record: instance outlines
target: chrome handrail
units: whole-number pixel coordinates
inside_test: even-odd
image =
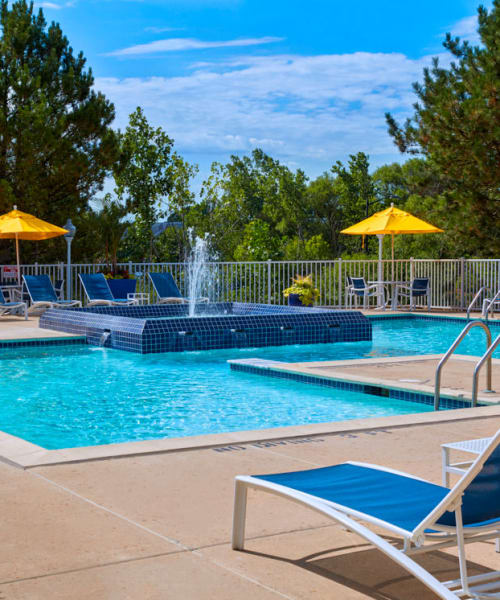
[[[490,329],[486,324],[481,321],[472,321],[467,324],[455,340],[446,353],[442,358],[439,363],[436,370],[435,379],[434,410],[439,410],[441,379],[441,370],[460,343],[472,328],[476,327],[480,327],[485,331],[487,339],[487,349],[491,346],[492,341]],[[491,357],[487,366],[487,376],[491,388]]]
[[[485,299],[483,302],[482,317],[483,315],[487,321],[488,317],[488,313],[493,306],[493,310],[492,313],[494,310],[494,305],[499,297],[500,297],[500,288],[495,295],[491,300]],[[486,309],[486,305],[487,301],[489,304]]]
[[[487,379],[487,389],[484,391],[489,393],[493,392],[492,388],[491,373],[491,356],[493,352],[500,343],[500,336],[499,334],[492,344],[490,344],[485,353],[481,358],[477,364],[474,370],[473,378],[472,397],[472,406],[477,406],[478,384],[479,372],[483,365],[486,360],[488,360]]]
[[[471,319],[470,318],[470,313],[473,306],[481,294],[485,291],[490,291],[490,288],[487,286],[482,286],[479,290],[475,295],[473,299],[469,305],[467,309],[467,320]]]

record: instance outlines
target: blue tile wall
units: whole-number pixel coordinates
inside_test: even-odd
[[[16,347],[46,346],[80,345],[84,345],[87,343],[84,335],[79,337],[71,338],[47,339],[35,339],[31,340],[27,339],[23,340],[8,340],[0,341],[0,349],[4,349]]]
[[[206,305],[199,305],[199,316],[188,318],[186,305],[162,305],[99,307],[63,310],[59,309],[48,309],[40,318],[40,327],[85,335],[89,343],[98,344],[104,331],[111,332],[106,345],[118,349],[141,353],[178,352],[186,350],[204,350],[225,348],[372,340],[372,327],[370,321],[359,311],[339,311],[324,309],[243,303],[215,303]]]

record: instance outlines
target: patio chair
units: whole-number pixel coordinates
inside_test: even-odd
[[[346,275],[346,278],[347,284],[345,288],[346,302],[346,308],[352,308],[352,306],[354,295],[354,289],[352,281],[352,278],[348,275]]]
[[[14,302],[6,300],[1,287],[0,286],[0,316],[6,314],[15,314],[22,311],[22,312],[26,321],[28,318],[27,302],[17,301]]]
[[[114,306],[133,305],[137,304],[137,299],[125,299],[115,298],[112,293],[106,279],[102,273],[87,274],[79,273],[79,277],[87,297],[87,306]]]
[[[473,598],[500,598],[500,571],[468,577],[464,544],[498,537],[500,532],[500,429],[486,447],[452,489],[437,485],[411,475],[375,465],[352,462],[316,469],[280,474],[236,477],[232,543],[233,549],[244,550],[246,500],[248,487],[269,492],[308,507],[333,520],[370,543],[413,575],[444,600],[456,600],[465,596]],[[460,576],[457,580],[441,582],[409,556],[458,545]],[[403,539],[404,544],[400,549],[371,530],[370,525]]]
[[[394,294],[396,301],[401,296],[409,299],[410,306],[410,310],[414,310],[416,307],[415,299],[423,297],[427,297],[427,307],[430,312],[431,308],[431,291],[429,278],[414,278],[410,286],[402,284],[397,284]]]
[[[189,303],[189,299],[182,297],[179,289],[172,275],[169,273],[148,272],[150,278],[156,293],[159,299],[159,304],[169,303],[184,304]],[[195,299],[196,302],[209,302],[209,298],[203,297]]]
[[[500,310],[500,288],[495,295],[491,298],[486,298],[483,300],[482,311],[482,317],[486,318],[489,313],[493,314],[496,306]]]
[[[368,285],[363,277],[352,277],[351,275],[350,279],[352,283],[352,294],[350,307],[352,304],[352,298],[354,298],[355,309],[358,305],[358,298],[363,298],[363,306],[366,310],[368,306],[368,299],[372,297],[378,297],[378,304],[381,306],[385,305],[385,286],[378,284],[372,284]]]
[[[81,307],[81,302],[78,300],[59,300],[49,277],[50,276],[46,275],[23,275],[23,281],[30,298],[31,304],[29,308],[30,311],[35,309],[44,308],[62,308]]]

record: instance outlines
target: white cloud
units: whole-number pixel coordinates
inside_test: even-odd
[[[36,3],[36,7],[41,8],[51,9],[58,10],[62,8],[62,6],[58,4],[51,2],[47,2],[44,1]]]
[[[423,67],[431,63],[430,57],[413,60],[401,54],[365,53],[359,52],[345,55],[244,57],[224,62],[198,64],[191,74],[179,77],[127,78],[99,78],[95,86],[116,104],[117,127],[124,128],[130,114],[138,105],[143,108],[151,123],[162,126],[175,141],[176,148],[187,158],[205,156],[207,160],[225,160],[230,153],[247,153],[258,147],[289,164],[312,165],[316,173],[328,168],[338,159],[344,159],[348,154],[363,151],[370,155],[373,164],[396,159],[398,155],[385,125],[384,112],[389,111],[401,119],[411,114],[414,98],[411,83],[421,79]]]
[[[190,38],[174,38],[159,40],[144,44],[136,45],[111,52],[106,55],[110,56],[133,56],[163,52],[180,51],[198,49],[202,49],[226,47],[238,47],[260,45],[280,41],[284,38],[265,36],[267,37],[229,40],[225,41],[206,41]]]
[[[166,27],[151,26],[146,28],[143,30],[147,32],[158,33],[162,33],[174,31],[179,31],[184,29],[185,28],[175,27]]]
[[[477,44],[480,43],[480,38],[477,31],[478,25],[477,16],[473,15],[475,16],[466,17],[460,20],[450,27],[449,31],[452,36],[457,36],[466,40],[473,44]]]
[[[47,1],[36,2],[35,5],[36,8],[59,10],[64,8],[73,6],[74,4],[74,0],[70,0],[62,4],[58,4],[53,2]]]

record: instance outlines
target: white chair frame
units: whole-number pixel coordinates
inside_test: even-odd
[[[396,284],[394,292],[394,296],[396,307],[399,303],[398,302],[399,295],[409,299],[409,304],[410,310],[415,310],[416,306],[416,301],[417,297],[427,297],[427,308],[429,312],[431,309],[431,292],[430,279],[429,281],[426,292],[419,296],[414,296],[412,293],[413,290],[412,285],[408,286],[403,284]]]
[[[484,526],[472,528],[464,528],[462,518],[462,496],[465,490],[479,472],[487,459],[500,443],[500,429],[492,438],[485,450],[476,459],[472,465],[445,497],[411,532],[385,521],[336,503],[271,482],[250,476],[237,476],[235,482],[232,546],[234,550],[244,550],[247,491],[252,488],[286,498],[309,508],[331,519],[375,546],[379,550],[417,578],[443,600],[457,600],[468,596],[478,600],[482,598],[487,599],[500,598],[500,571],[493,571],[475,576],[468,576],[465,549],[465,544],[500,537],[500,521]],[[460,572],[460,578],[456,580],[441,582],[411,558],[410,556],[453,546],[457,546]],[[393,545],[359,521],[379,527],[403,539],[403,545],[401,549]],[[456,527],[439,525],[437,521],[447,511],[454,511]],[[375,465],[352,462],[350,464],[371,468],[426,481],[408,474]],[[439,533],[427,533],[430,528]]]
[[[489,313],[493,315],[496,307],[500,308],[500,288],[493,298],[486,298],[483,300],[482,311],[482,318],[486,318]]]
[[[24,319],[28,321],[28,311],[27,302],[12,302],[10,306],[6,304],[0,303],[0,316],[3,316],[5,314],[16,314],[19,309],[22,309],[22,314],[24,315]]]
[[[349,307],[352,308],[352,300],[354,297],[354,308],[358,308],[358,298],[363,298],[363,307],[366,311],[368,307],[368,299],[372,297],[378,297],[379,299],[378,306],[385,306],[386,302],[386,297],[385,297],[387,290],[385,286],[379,283],[367,285],[365,282],[365,288],[355,288],[353,284],[346,286],[346,292],[348,292]],[[356,292],[363,292],[362,296]],[[357,279],[358,277],[353,277]]]

